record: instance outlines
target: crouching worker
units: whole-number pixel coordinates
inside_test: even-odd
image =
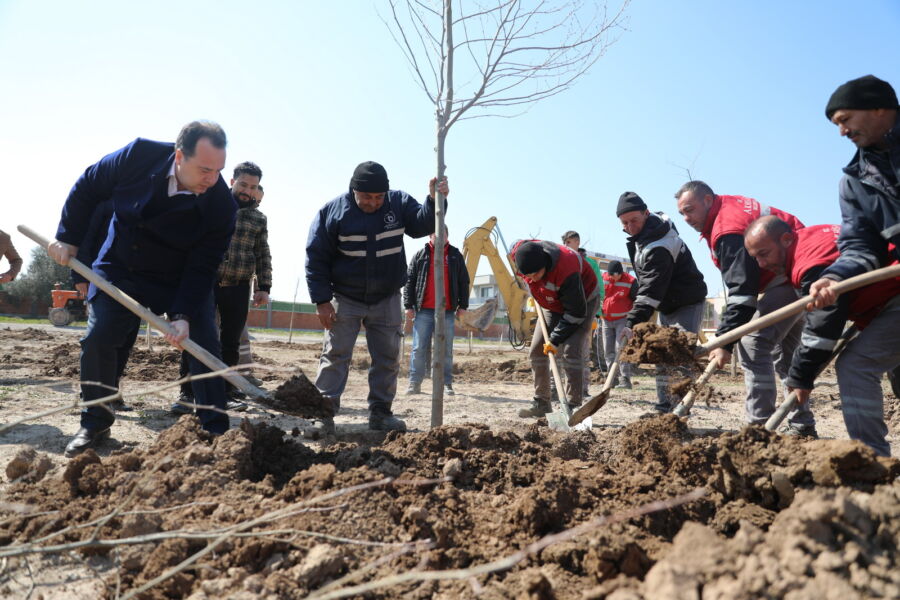
[[[807,404],[816,376],[830,360],[847,321],[851,319],[862,333],[845,347],[837,361],[836,369],[841,398],[841,408],[850,438],[861,441],[883,456],[890,456],[880,380],[884,372],[896,366],[900,360],[896,333],[900,303],[900,277],[869,285],[839,296],[834,303],[806,314],[800,344],[794,354],[786,382],[788,388],[796,393],[800,404]],[[784,221],[774,216],[766,216],[752,222],[745,235],[745,246],[761,267],[787,276],[791,285],[806,296],[812,286],[839,258],[838,240],[841,228],[837,225],[817,225],[795,231]]]
[[[597,277],[589,264],[576,252],[562,245],[547,241],[521,240],[515,244],[511,253],[519,275],[523,277],[548,324],[549,340],[545,340],[540,325],[535,327],[530,350],[530,357],[534,378],[534,397],[532,406],[519,412],[521,418],[540,417],[551,411],[550,371],[548,354],[552,353],[558,357],[560,366],[566,373],[566,395],[572,407],[580,405],[584,396],[587,383],[584,379],[584,358],[585,339],[591,335],[592,316],[597,313],[600,301]]]

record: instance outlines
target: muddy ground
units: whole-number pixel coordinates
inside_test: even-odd
[[[742,379],[723,372],[713,378],[717,393],[711,405],[697,404],[689,421],[649,415],[655,397],[652,378],[638,375],[634,391],[615,390],[588,433],[562,434],[514,415],[531,400],[531,385],[524,353],[497,346],[456,347],[455,396],[445,398],[444,427],[430,430],[430,398],[404,395],[405,378],[393,409],[414,431],[390,435],[367,431],[365,349],[359,345],[334,436],[314,442],[301,435],[309,422],[258,408],[232,415],[232,431],[214,440],[202,432],[192,416],[177,420],[166,412],[178,389],[154,390],[177,378],[177,355],[156,339],[150,351],[142,340],[122,384],[132,411],[120,413],[110,441],[72,461],[62,458],[64,445],[77,428],[76,409],[32,420],[0,433],[0,557],[25,543],[64,546],[46,554],[0,558],[0,597],[113,598],[138,589],[193,556],[197,559],[140,595],[144,598],[302,598],[369,584],[340,598],[839,598],[900,597],[900,464],[846,440],[836,389],[827,374],[813,405],[824,440],[804,441],[742,426]],[[0,327],[0,405],[5,423],[74,401],[78,330]],[[320,344],[310,337],[288,346],[283,340],[257,341],[253,349],[266,368],[255,371],[271,390],[296,368],[313,375]],[[701,496],[683,504],[641,516],[626,511],[692,493]],[[533,543],[587,522],[595,528],[530,552]],[[900,404],[887,392],[886,410],[893,433],[900,427]],[[612,514],[612,523],[595,522]]]

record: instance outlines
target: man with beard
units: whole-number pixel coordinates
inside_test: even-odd
[[[371,359],[368,380],[369,429],[406,431],[406,423],[394,416],[391,409],[397,387],[402,322],[401,289],[407,281],[407,267],[403,240],[405,235],[418,239],[435,231],[435,196],[438,189],[446,199],[449,190],[446,178],[439,182],[433,177],[429,183],[429,194],[423,206],[406,192],[390,189],[386,169],[375,161],[359,163],[354,171],[347,191],[325,204],[317,213],[311,225],[306,250],[306,275],[311,301],[316,304],[318,318],[325,331],[324,349],[320,359],[315,384],[325,398],[331,401],[334,415],[338,412],[348,376],[353,351],[361,326],[365,325],[367,346]],[[333,416],[321,419],[324,433],[329,434],[334,432]]]
[[[807,402],[816,377],[829,360],[848,320],[852,320],[861,333],[874,340],[890,339],[897,324],[878,319],[887,304],[900,293],[900,277],[869,285],[840,296],[835,303],[807,313],[800,344],[794,354],[786,382],[790,390],[796,392],[800,404]],[[750,224],[745,235],[745,246],[761,267],[786,276],[791,285],[805,295],[825,270],[838,260],[839,252],[837,243],[840,230],[838,225],[817,225],[793,231],[789,225],[775,216],[764,216]],[[848,348],[851,354],[842,352],[835,367],[842,396],[841,407],[850,438],[866,443],[880,455],[889,456],[890,447],[885,438],[887,433],[880,382],[882,374],[889,365],[880,366],[867,354],[854,358],[861,350]],[[873,348],[873,344],[865,344],[866,353]],[[870,366],[857,365],[857,362],[875,363]],[[899,354],[895,345],[894,355]]]
[[[825,110],[826,117],[838,127],[840,135],[848,137],[858,149],[845,170],[838,189],[842,221],[838,245],[840,256],[809,289],[816,298],[815,305],[819,309],[838,300],[833,288],[836,282],[882,267],[900,258],[900,108],[895,90],[889,83],[870,74],[839,86],[831,96]],[[880,381],[882,373],[900,368],[900,296],[895,296],[863,332],[847,345],[835,368],[856,375],[839,383],[842,401],[852,408],[853,418],[861,420],[882,415]],[[887,453],[882,443],[878,453]]]
[[[761,216],[774,215],[786,222],[796,231],[804,226],[794,215],[746,197],[718,195],[703,181],[695,180],[684,184],[675,194],[679,212],[690,226],[699,232],[708,245],[713,262],[720,271],[727,291],[726,305],[716,336],[722,335],[754,319],[772,312],[796,300],[796,292],[783,277],[761,268],[744,247],[744,233],[751,222]],[[776,375],[783,381],[787,374],[793,352],[800,340],[802,322],[798,315],[746,335],[737,343],[739,360],[745,376],[745,406],[747,423],[764,424],[775,410],[779,387]],[[807,405],[801,405],[789,415],[785,434],[817,438],[814,417]],[[732,345],[710,351],[710,359],[721,368],[731,361]]]
[[[218,281],[214,289],[215,300],[220,322],[220,338],[223,362],[230,367],[238,364],[241,333],[245,325],[249,308],[251,282],[255,274],[258,282],[253,297],[254,306],[268,303],[272,280],[271,257],[268,243],[267,218],[258,210],[255,196],[262,174],[261,168],[251,162],[242,162],[235,167],[231,181],[231,193],[238,206],[235,230],[224,258],[218,269]],[[172,413],[179,414],[190,412],[194,401],[190,385],[184,383],[179,399],[172,407]],[[231,398],[227,405],[228,410],[245,411],[247,405],[239,400],[244,394],[227,382],[228,393]],[[182,354],[182,377],[187,373],[187,354]]]

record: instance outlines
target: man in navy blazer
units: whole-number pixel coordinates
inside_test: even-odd
[[[225,166],[226,135],[216,123],[196,121],[183,127],[174,145],[140,138],[89,167],[73,186],[64,206],[55,241],[47,249],[52,258],[65,266],[85,239],[95,207],[110,199],[115,209],[105,241],[92,266],[94,271],[158,314],[167,313],[173,330],[164,337],[175,346],[188,337],[215,355],[220,356],[219,337],[215,326],[212,292],[218,268],[234,230],[236,204],[220,172]],[[116,384],[117,354],[126,350],[140,319],[92,284],[88,295],[93,307],[86,334],[81,341],[81,387],[84,402],[108,396]],[[66,448],[66,456],[72,457],[108,438],[115,414],[103,404],[86,408],[81,414],[81,427]],[[221,377],[193,382],[197,403],[225,409],[225,388]],[[201,409],[197,414],[205,430],[220,435],[229,425],[227,413]],[[201,362],[191,358],[191,373],[195,375],[210,371]]]

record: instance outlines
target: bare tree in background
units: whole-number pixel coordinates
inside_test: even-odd
[[[624,11],[630,0],[624,0],[615,12],[609,13],[605,4],[581,0],[499,0],[467,1],[389,0],[391,17],[385,21],[410,64],[415,79],[435,108],[437,127],[437,176],[439,181],[445,174],[445,144],[450,128],[460,120],[489,116],[516,116],[536,102],[567,90],[601,57],[623,29]],[[431,427],[442,425],[443,414],[443,378],[446,334],[443,261],[446,238],[444,231],[444,199],[438,191],[436,201],[436,236],[432,263],[435,288],[435,327],[433,336],[432,399]]]

